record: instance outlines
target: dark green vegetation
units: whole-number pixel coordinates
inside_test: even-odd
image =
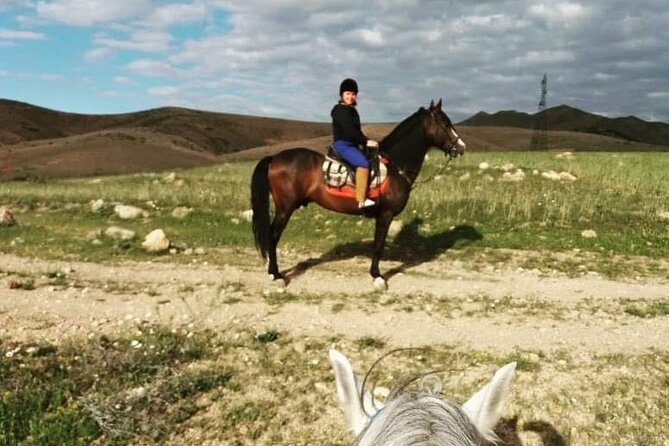
[[[520,267],[559,270],[574,274],[593,269],[613,276],[666,274],[658,260],[669,258],[668,208],[669,198],[669,158],[660,154],[578,153],[572,157],[558,157],[556,153],[509,153],[469,154],[453,163],[437,177],[443,158],[433,155],[427,163],[405,211],[399,217],[405,228],[389,245],[384,258],[403,261],[408,264],[425,262],[443,255],[480,264],[505,263],[510,250],[529,251]],[[0,204],[13,206],[19,225],[0,230],[1,251],[39,257],[99,260],[152,258],[140,248],[143,237],[155,228],[163,228],[178,253],[197,247],[206,248],[205,260],[216,263],[230,260],[217,258],[215,247],[229,247],[247,250],[253,247],[250,225],[240,213],[249,208],[249,183],[253,162],[179,171],[175,178],[161,174],[146,174],[88,179],[0,183]],[[323,259],[369,254],[374,224],[369,220],[339,215],[311,205],[294,213],[279,248],[322,253]],[[114,203],[137,205],[150,213],[148,217],[124,222],[114,215]],[[101,234],[109,225],[137,231],[136,239],[120,241]],[[541,174],[550,171],[567,172],[576,177],[575,181],[546,179]],[[502,166],[511,163],[507,176],[522,168],[524,178],[519,182],[505,181]],[[171,211],[179,205],[193,210],[186,218],[174,218]],[[91,202],[100,199],[105,202],[95,213],[91,209]],[[594,231],[595,237],[585,238],[582,231]],[[490,169],[479,169],[481,162],[489,163]]]

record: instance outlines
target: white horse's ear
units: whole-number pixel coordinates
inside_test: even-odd
[[[341,407],[345,415],[348,428],[357,437],[365,427],[368,421],[368,417],[363,410],[360,399],[359,387],[358,380],[353,371],[351,364],[345,356],[336,350],[330,348],[329,355],[329,359],[334,371],[336,383],[337,396]]]
[[[516,363],[512,362],[497,370],[490,382],[483,387],[466,402],[462,407],[465,412],[484,438],[490,440],[496,438],[492,430],[503,414],[508,398],[512,381],[513,380]]]

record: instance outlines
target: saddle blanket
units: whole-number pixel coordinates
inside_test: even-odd
[[[322,166],[324,180],[327,186],[328,192],[334,195],[345,197],[355,197],[355,171],[348,166],[330,157],[326,156],[325,160]],[[376,198],[388,188],[386,161],[384,158],[380,158],[378,163],[372,163],[372,168],[370,172],[370,182],[367,196],[372,199]],[[378,165],[378,169],[374,169],[375,165]]]

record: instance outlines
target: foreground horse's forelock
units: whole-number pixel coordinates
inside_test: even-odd
[[[335,350],[330,350],[329,358],[335,373],[337,394],[340,405],[346,417],[348,427],[356,438],[355,446],[421,446],[436,445],[469,446],[481,445],[483,441],[494,442],[496,438],[493,432],[493,428],[502,415],[510,390],[516,363],[511,363],[499,369],[488,383],[461,406],[442,398],[433,392],[424,390],[414,391],[404,390],[395,395],[391,395],[385,405],[373,402],[371,395],[362,389],[347,358]]]

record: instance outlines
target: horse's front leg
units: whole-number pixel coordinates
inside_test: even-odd
[[[374,287],[379,290],[387,290],[387,285],[386,280],[381,276],[379,268],[379,263],[385,244],[389,228],[394,216],[392,212],[382,212],[376,218],[375,236],[374,240],[372,261],[370,271],[370,273],[373,279]]]

